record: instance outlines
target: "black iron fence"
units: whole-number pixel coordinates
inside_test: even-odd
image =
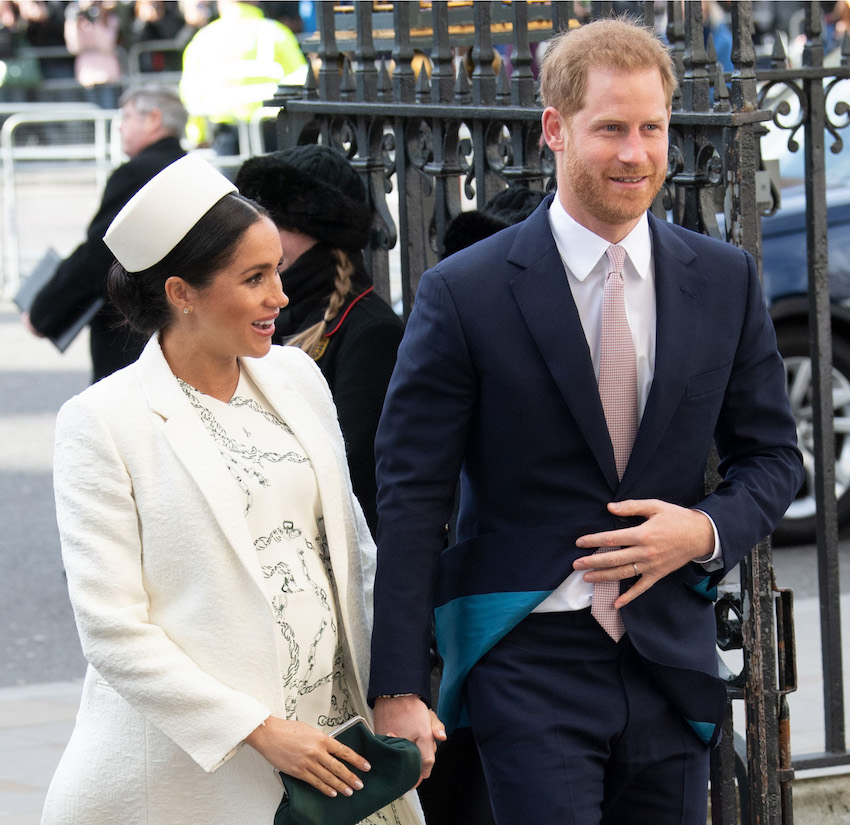
[[[812,387],[812,437],[803,440],[809,459],[807,471],[816,502],[816,536],[821,628],[825,737],[823,753],[794,754],[794,763],[799,767],[820,767],[850,763],[846,742],[844,694],[841,645],[838,539],[838,503],[844,492],[836,477],[836,456],[846,433],[835,431],[835,375],[833,363],[833,336],[842,336],[848,319],[846,310],[831,299],[829,258],[826,160],[829,153],[838,154],[845,148],[842,132],[850,123],[850,37],[845,35],[837,65],[825,66],[822,21],[816,4],[810,4],[805,16],[805,40],[801,67],[788,69],[785,53],[778,42],[769,68],[759,72],[758,106],[772,108],[772,127],[785,135],[788,148],[805,154],[806,238],[808,269],[808,326],[811,350]]]
[[[780,44],[765,68],[757,64],[752,3],[732,3],[732,72],[722,72],[711,39],[705,40],[700,2],[668,2],[662,33],[670,44],[681,80],[674,102],[667,181],[652,211],[686,226],[746,248],[761,260],[760,212],[770,211],[771,191],[761,167],[759,140],[767,122],[805,135],[809,269],[807,324],[811,332],[812,398],[814,430],[810,476],[817,504],[817,554],[820,586],[826,735],[822,753],[791,755],[786,695],[797,687],[791,594],[775,587],[769,541],[762,542],[743,566],[740,588],[728,588],[717,604],[719,649],[743,651],[743,668],[727,675],[730,699],[724,741],[714,755],[712,767],[712,822],[792,823],[791,784],[794,768],[850,764],[846,743],[841,654],[832,386],[831,315],[827,262],[824,134],[836,145],[848,120],[848,102],[831,100],[831,84],[850,75],[847,45],[839,66],[824,69],[819,4],[806,4],[803,68],[788,69]],[[318,67],[302,89],[280,89],[275,103],[282,107],[278,123],[280,146],[320,141],[343,148],[365,180],[376,214],[370,264],[379,293],[391,297],[390,250],[398,254],[403,312],[409,314],[421,273],[439,259],[446,226],[468,200],[480,208],[503,187],[517,182],[540,190],[554,187],[552,155],[541,140],[535,54],[552,32],[580,24],[574,2],[434,2],[319,4],[319,34],[305,47],[316,53]],[[610,15],[626,5],[650,27],[657,26],[655,3],[589,3],[589,18]],[[799,118],[784,121],[779,86],[783,84],[798,103]],[[746,737],[733,733],[733,699],[744,703]]]

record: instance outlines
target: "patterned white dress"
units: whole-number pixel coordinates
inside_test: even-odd
[[[235,393],[227,404],[204,394],[178,378],[181,388],[215,442],[234,481],[234,494],[243,500],[245,516],[280,632],[277,636],[278,652],[286,704],[286,719],[299,720],[329,733],[358,712],[347,684],[338,632],[338,612],[317,481],[312,463],[292,431],[276,414],[243,369]],[[364,825],[401,825],[395,805],[390,805],[363,821]]]

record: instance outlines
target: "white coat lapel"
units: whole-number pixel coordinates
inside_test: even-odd
[[[175,454],[197,485],[208,505],[212,516],[221,529],[226,539],[265,596],[261,570],[239,498],[235,493],[234,483],[213,440],[209,437],[198,415],[190,405],[163,356],[156,335],[147,344],[138,362],[141,382],[152,411],[164,419],[163,432]],[[175,508],[190,506],[188,502],[174,502]]]
[[[278,414],[286,421],[310,458],[317,478],[338,604],[344,648],[349,655],[360,694],[365,695],[368,679],[368,653],[371,630],[372,587],[375,560],[374,547],[363,516],[357,512],[349,479],[344,443],[337,421],[336,411],[317,366],[301,351],[291,347],[274,348],[270,355],[260,359],[243,359],[243,366]],[[368,712],[364,705],[360,712]]]
[[[267,356],[261,359],[247,358],[242,360],[243,367],[280,417],[286,422],[302,445],[314,468],[319,489],[327,539],[342,615],[347,615],[346,595],[348,582],[348,542],[345,532],[346,523],[344,505],[348,497],[344,482],[347,470],[346,458],[343,450],[334,446],[337,442],[322,424],[317,413],[277,358]]]

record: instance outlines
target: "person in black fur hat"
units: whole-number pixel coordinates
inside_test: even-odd
[[[310,354],[322,371],[334,397],[347,450],[353,486],[374,536],[376,526],[374,436],[403,330],[402,321],[375,291],[361,252],[368,242],[373,218],[362,180],[342,153],[327,145],[309,144],[246,160],[234,180],[241,193],[263,204],[279,229],[284,258],[281,276],[290,304],[279,313],[273,342],[298,346]]]
[[[481,211],[475,210],[462,212],[453,219],[446,228],[443,241],[444,251],[444,258],[464,248],[528,217],[545,197],[546,193],[516,184],[500,191],[487,202]]]

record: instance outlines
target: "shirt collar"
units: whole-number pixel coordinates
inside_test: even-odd
[[[558,251],[568,271],[581,283],[585,280],[604,256],[610,243],[580,224],[567,213],[556,194],[549,209],[549,217],[550,225]],[[639,276],[644,280],[648,275],[651,262],[651,237],[646,213],[644,213],[632,231],[618,244],[626,250],[628,259]]]

